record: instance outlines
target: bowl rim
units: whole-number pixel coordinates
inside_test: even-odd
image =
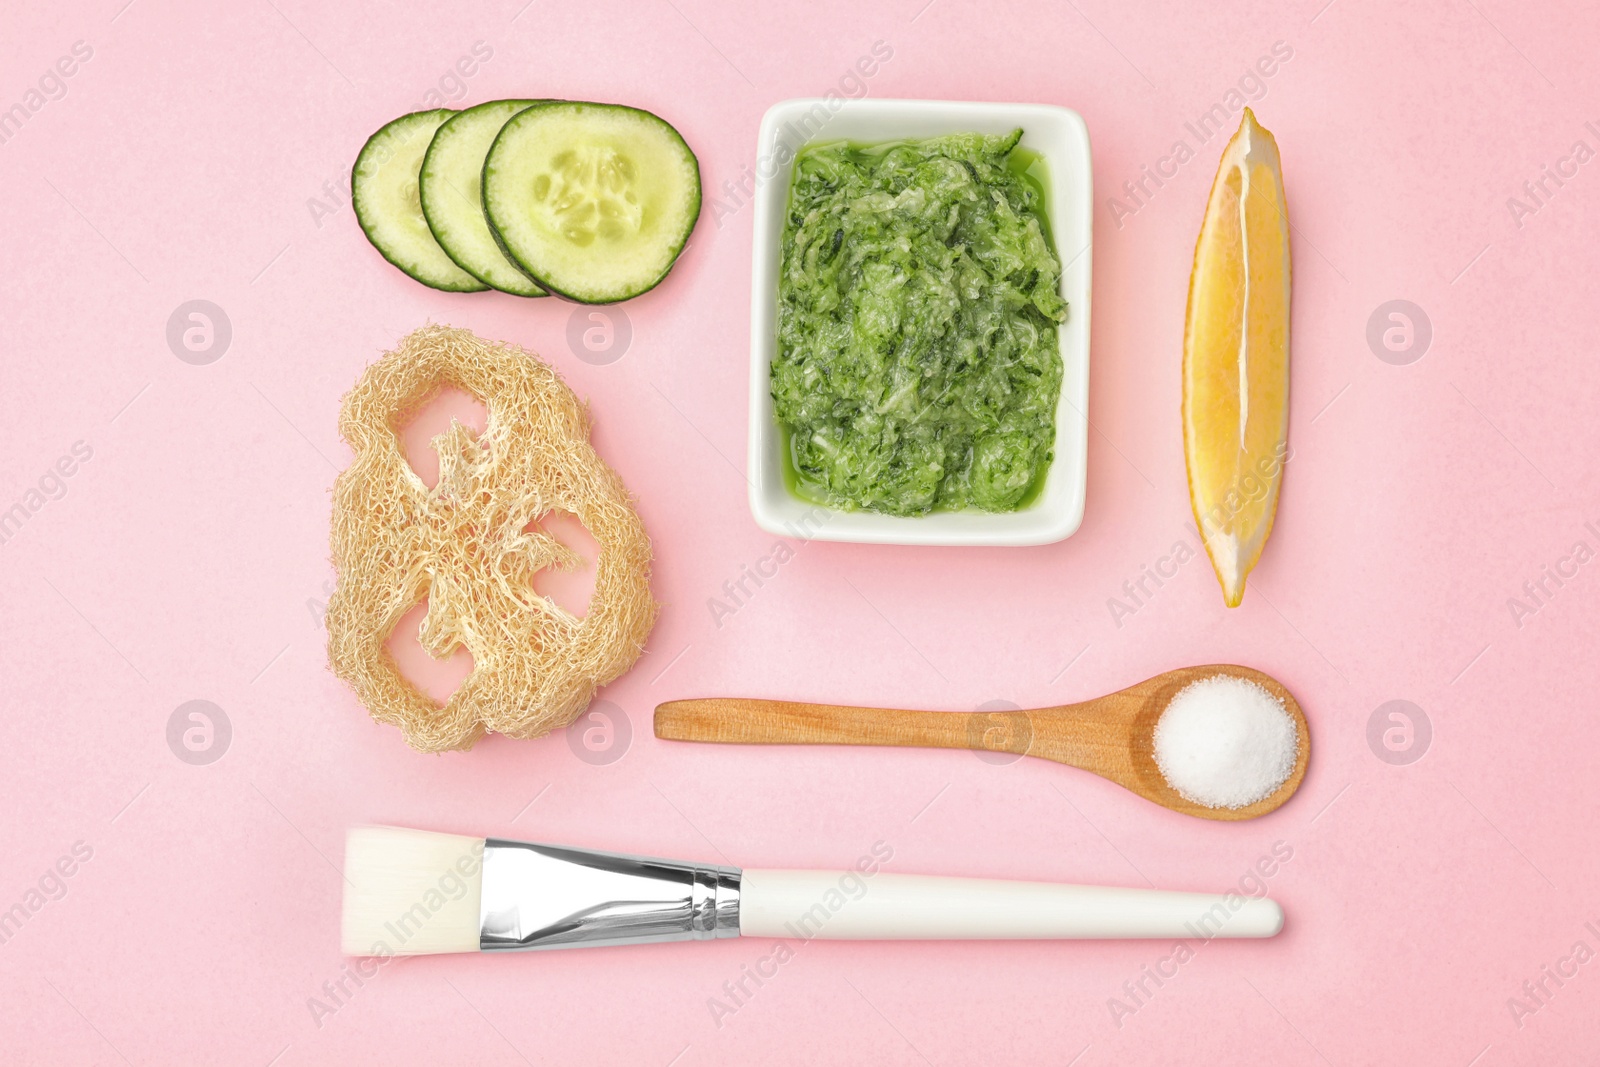
[[[960,546],[1029,546],[1060,542],[1075,533],[1082,521],[1087,485],[1089,335],[1092,281],[1092,156],[1086,124],[1076,111],[1052,104],[889,99],[848,99],[830,96],[797,98],[777,102],[764,114],[758,135],[752,244],[751,349],[747,475],[751,513],[762,529],[783,537],[857,543]],[[1059,257],[1066,237],[1082,247],[1063,264],[1061,291],[1069,306],[1069,320],[1057,331],[1064,372],[1057,407],[1055,453],[1038,501],[1014,513],[940,512],[914,518],[834,509],[802,499],[788,489],[775,459],[779,430],[770,399],[770,364],[776,348],[776,311],[779,256],[794,153],[804,145],[853,138],[848,130],[830,132],[830,124],[844,116],[855,124],[908,125],[903,137],[923,137],[978,127],[1022,126],[1024,145],[1045,157],[1051,181],[1046,208]],[[867,139],[893,141],[897,134],[887,132]],[[917,125],[941,129],[924,133],[911,128]]]

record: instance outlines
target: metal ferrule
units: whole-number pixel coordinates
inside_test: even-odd
[[[485,951],[628,944],[733,937],[739,934],[740,869],[732,867],[696,864],[583,849],[489,838],[484,845],[480,915],[480,948]]]

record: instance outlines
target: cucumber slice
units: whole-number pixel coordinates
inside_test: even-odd
[[[484,160],[493,141],[506,121],[538,100],[501,100],[475,105],[453,115],[437,129],[423,161],[419,177],[421,207],[429,228],[440,246],[455,263],[480,280],[501,291],[527,297],[548,296],[546,291],[531,280],[499,246],[490,229],[482,206],[481,185]]]
[[[484,163],[483,200],[490,226],[509,255],[544,288],[583,303],[608,303],[636,296],[654,287],[666,276],[689,237],[701,209],[699,162],[673,126],[647,111],[616,105],[555,101],[533,105],[509,120],[498,134]]]
[[[447,108],[406,114],[382,127],[369,138],[357,158],[352,174],[352,200],[357,219],[368,239],[389,262],[414,279],[436,289],[458,292],[482,291],[490,287],[460,267],[443,251],[429,229],[420,204],[418,175],[435,130],[455,113]]]

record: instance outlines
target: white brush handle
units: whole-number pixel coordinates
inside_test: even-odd
[[[882,873],[869,877],[852,872],[745,869],[740,886],[739,927],[742,936],[811,939],[995,939],[1272,937],[1280,931],[1284,916],[1277,902],[1261,898],[1122,888]]]

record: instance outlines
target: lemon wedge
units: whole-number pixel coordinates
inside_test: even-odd
[[[1247,107],[1239,128],[1223,152],[1198,239],[1188,301],[1183,364],[1183,425],[1188,483],[1196,523],[1230,608],[1241,604],[1247,576],[1258,561],[1273,524],[1287,449],[1290,293],[1289,229],[1278,146]]]

